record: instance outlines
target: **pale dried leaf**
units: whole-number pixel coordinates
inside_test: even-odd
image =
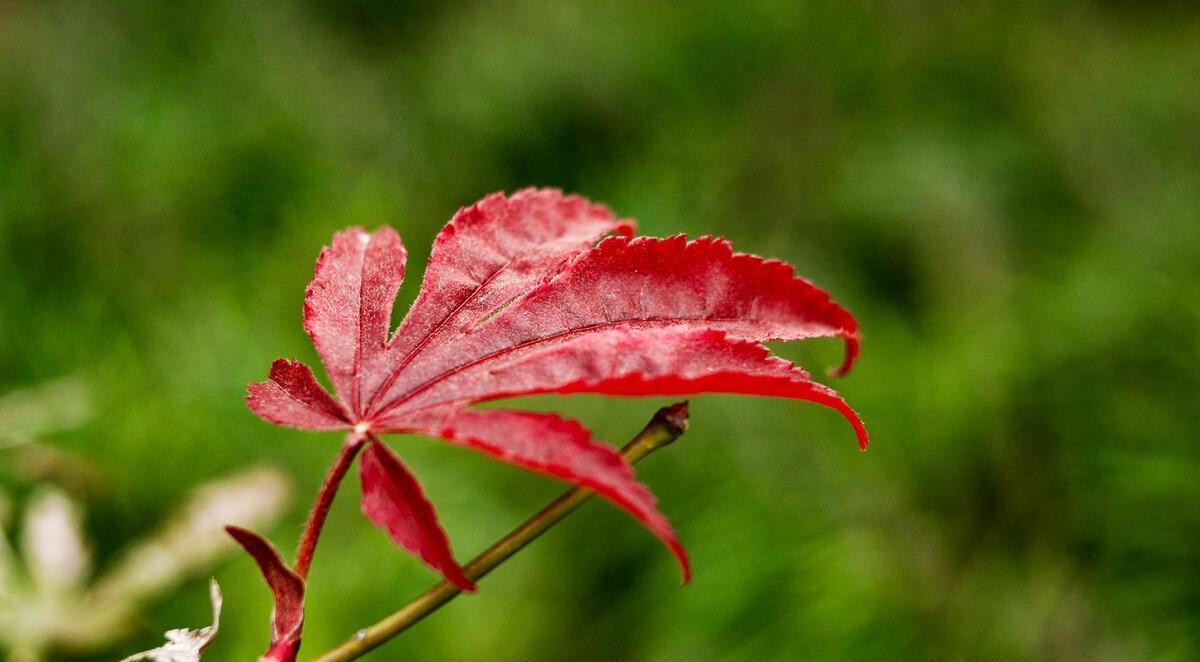
[[[151,660],[155,662],[199,662],[205,650],[215,637],[218,631],[222,602],[222,594],[218,584],[214,578],[210,584],[210,596],[213,610],[212,625],[195,630],[183,629],[174,629],[165,633],[167,643],[160,647],[124,658],[121,662],[135,662],[139,660]]]

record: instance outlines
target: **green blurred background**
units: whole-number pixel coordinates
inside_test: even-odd
[[[278,355],[316,361],[300,322],[302,295],[319,247],[347,224],[397,226],[413,255],[400,311],[411,301],[432,237],[456,209],[492,191],[546,184],[584,193],[637,220],[646,235],[722,233],[741,250],[787,259],[855,312],[864,331],[864,357],[855,373],[834,384],[868,421],[874,446],[861,455],[844,420],[815,404],[728,396],[694,397],[692,431],[639,468],[694,556],[695,583],[681,589],[672,559],[648,533],[612,506],[591,504],[462,598],[369,659],[474,660],[1200,660],[1200,16],[1191,4],[894,3],[534,3],[296,2],[97,3],[0,1],[0,393],[76,374],[95,389],[95,416],[84,426],[52,435],[54,445],[95,462],[105,487],[89,493],[87,526],[101,564],[155,524],[191,487],[253,464],[280,464],[296,479],[294,508],[269,534],[290,555],[308,503],[340,439],[267,426],[245,408],[241,396]],[[334,512],[313,571],[303,659],[326,649],[423,590],[435,577],[357,514],[357,485],[349,482]],[[561,490],[561,485],[432,441],[396,439],[438,506],[460,557],[467,559]],[[233,556],[213,570],[227,593],[224,623],[210,660],[251,660],[265,645],[270,600],[249,559]],[[205,576],[148,606],[135,638],[87,659],[106,660],[159,644],[164,629],[207,622]],[[635,433],[663,399],[535,398],[526,405],[568,412],[616,443]],[[840,358],[835,341],[779,348],[817,373]],[[19,503],[30,482],[9,470],[2,485]]]

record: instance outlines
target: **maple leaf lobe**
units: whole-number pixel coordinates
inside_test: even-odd
[[[237,526],[225,526],[226,531],[256,562],[274,597],[274,608],[272,618],[272,634],[270,646],[263,659],[287,662],[294,659],[299,646],[304,617],[305,581],[289,568],[276,549],[266,539],[251,531]]]
[[[448,538],[438,522],[433,507],[424,495],[419,483],[402,461],[383,444],[370,441],[360,461],[360,474],[363,494],[362,507],[364,514],[389,534],[396,543],[417,556],[464,591],[475,591],[475,585],[465,574],[453,557]]]
[[[382,354],[386,351],[392,308],[404,275],[407,252],[395,229],[385,226],[371,234],[360,228],[351,228],[335,235],[333,241],[320,255],[305,297],[304,322],[341,402],[359,421],[362,417],[363,386],[369,387],[382,367]]]

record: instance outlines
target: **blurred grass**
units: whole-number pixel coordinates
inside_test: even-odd
[[[640,468],[695,557],[696,583],[680,590],[668,555],[616,509],[593,504],[460,601],[383,650],[378,659],[646,660],[939,659],[1190,660],[1200,657],[1200,229],[1199,14],[1188,4],[1002,4],[712,3],[684,8],[653,3],[339,3],[77,3],[0,1],[0,392],[78,373],[95,387],[94,422],[56,437],[63,447],[91,456],[114,482],[87,522],[103,556],[123,547],[191,486],[256,462],[279,462],[314,490],[337,440],[267,426],[243,408],[242,389],[280,355],[315,360],[299,322],[302,293],[320,245],[346,224],[394,224],[404,235],[415,269],[401,296],[411,301],[431,238],[455,209],[493,191],[535,184],[578,190],[638,219],[645,234],[723,233],[741,249],[787,259],[853,309],[867,334],[861,368],[836,385],[867,419],[875,445],[860,456],[843,421],[814,405],[723,396],[695,398],[693,427],[683,442]],[[312,655],[420,591],[434,578],[359,517],[352,485],[338,504],[314,570],[304,648]],[[460,556],[469,557],[559,491],[558,485],[421,439],[397,441],[437,502]],[[228,598],[215,659],[250,659],[263,647],[269,603],[249,563],[240,559],[216,571]],[[663,401],[575,397],[532,401],[577,416],[612,441],[626,440]],[[204,620],[206,594],[200,580],[151,610],[140,640],[96,660],[157,644],[162,630]],[[838,360],[834,342],[780,349],[816,371]],[[302,504],[272,536],[290,551],[304,513]]]

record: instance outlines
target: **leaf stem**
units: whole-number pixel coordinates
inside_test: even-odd
[[[450,582],[443,580],[397,611],[375,624],[358,631],[352,638],[317,658],[314,662],[344,662],[358,658],[404,631],[459,595],[462,591]],[[477,581],[508,559],[592,497],[595,493],[583,487],[575,487],[563,494],[464,566],[465,575]],[[642,431],[622,449],[622,455],[633,464],[651,453],[670,444],[686,430],[688,417],[687,402],[682,402],[660,409]]]
[[[354,459],[363,446],[367,437],[356,432],[349,434],[321,486],[309,515],[298,547],[294,570],[302,579],[306,579],[311,565],[316,546],[333,501],[340,485],[352,464]]]

